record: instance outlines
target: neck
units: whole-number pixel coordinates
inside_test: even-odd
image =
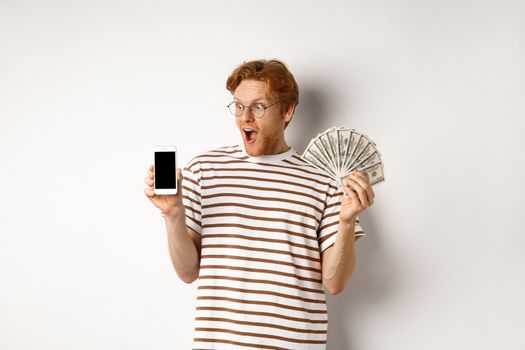
[[[271,151],[270,149],[270,154],[278,154],[283,153],[289,150],[290,147],[289,147],[284,139],[281,139],[280,141],[273,145]]]
[[[265,155],[271,155],[283,153],[289,150],[291,148],[287,144],[283,137],[281,139],[265,149],[255,153],[252,153],[254,150],[249,147],[244,146],[245,148],[246,153],[250,156],[255,157]]]

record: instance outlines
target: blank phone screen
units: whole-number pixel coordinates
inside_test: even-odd
[[[176,188],[176,171],[175,152],[155,152],[155,188],[160,189],[171,189]]]

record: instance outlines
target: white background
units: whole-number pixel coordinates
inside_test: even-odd
[[[378,144],[385,166],[386,181],[374,187],[377,202],[359,216],[368,235],[357,243],[357,266],[347,290],[329,298],[329,350],[424,349],[524,349],[525,295],[524,181],[525,85],[525,5],[523,1],[412,0],[332,1],[5,1],[0,1],[0,216],[0,349],[190,349],[197,282],[188,285],[177,278],[169,260],[164,222],[142,191],[154,144],[177,144],[182,165],[199,152],[240,142],[239,133],[226,107],[231,98],[224,85],[230,71],[245,60],[274,57],[286,62],[300,86],[300,103],[286,134],[288,143],[301,153],[311,137],[334,125],[352,127],[367,134]]]

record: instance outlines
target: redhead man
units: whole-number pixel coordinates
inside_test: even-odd
[[[285,139],[285,130],[291,121],[298,103],[299,91],[295,79],[283,62],[274,59],[244,62],[233,70],[225,85],[234,98],[228,107],[242,138],[238,144],[220,147],[199,154],[190,160],[183,169],[177,169],[178,185],[182,190],[176,195],[157,196],[153,192],[153,165],[147,170],[145,195],[162,211],[166,223],[170,256],[177,275],[188,284],[198,279],[198,287],[193,349],[326,349],[328,322],[325,291],[333,295],[340,293],[348,284],[355,266],[355,240],[365,235],[357,215],[374,203],[374,193],[365,173],[356,171],[349,175],[342,184],[351,190],[347,198],[331,177],[301,159],[301,155],[288,145]]]

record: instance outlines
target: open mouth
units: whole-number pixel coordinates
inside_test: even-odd
[[[243,128],[243,136],[246,142],[250,144],[254,142],[256,142],[255,141],[257,137],[257,132],[249,128]]]

